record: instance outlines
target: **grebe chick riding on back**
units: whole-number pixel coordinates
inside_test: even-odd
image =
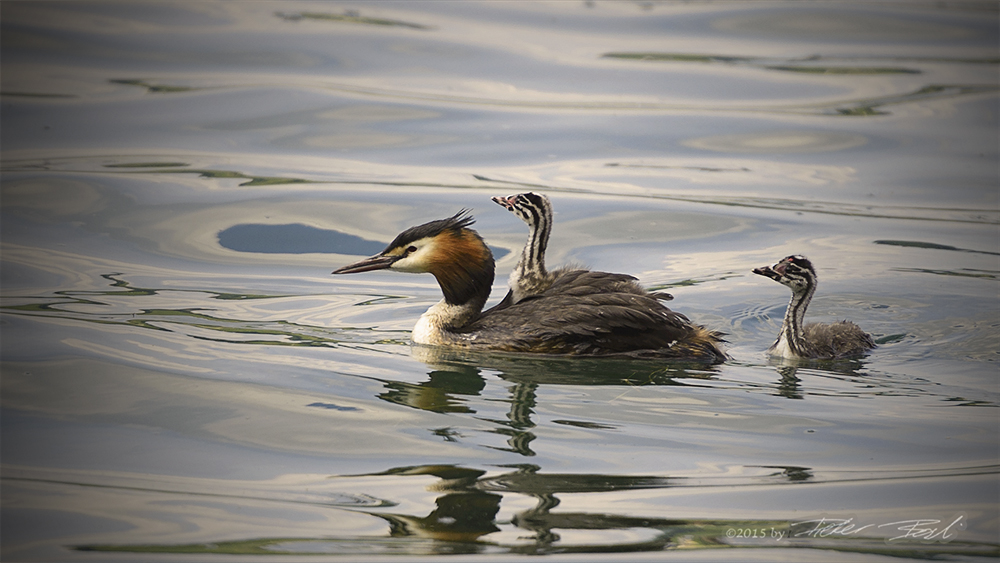
[[[502,206],[526,223],[529,228],[529,234],[518,263],[510,274],[508,282],[510,291],[499,307],[519,302],[528,297],[539,294],[552,285],[557,278],[580,268],[563,267],[552,272],[547,271],[545,264],[545,254],[553,223],[553,211],[549,199],[543,195],[529,192],[503,197],[492,197],[493,201]],[[629,277],[627,283],[621,284],[621,274],[609,274],[617,285],[608,287],[613,290],[646,295],[646,291],[632,282],[635,278]],[[673,300],[672,295],[662,292],[647,294],[661,300]],[[591,272],[590,277],[599,276],[601,272]]]
[[[790,288],[792,293],[778,338],[767,351],[772,355],[788,358],[827,359],[839,359],[859,356],[876,346],[872,337],[851,321],[841,321],[829,324],[803,324],[805,312],[816,290],[817,278],[813,265],[806,257],[793,255],[785,258],[773,266],[754,268],[753,273],[770,278]]]
[[[719,363],[726,359],[721,349],[719,334],[692,323],[685,317],[663,306],[655,296],[644,291],[632,276],[579,270],[568,271],[557,277],[547,289],[514,304],[483,311],[494,277],[494,263],[492,254],[478,233],[468,227],[475,221],[464,210],[449,218],[430,222],[403,231],[379,254],[335,270],[334,275],[385,269],[406,272],[426,272],[435,275],[445,298],[426,311],[415,325],[412,336],[415,343],[500,351],[601,356],[616,355],[675,359]]]
[[[551,285],[557,274],[547,272],[545,264],[545,253],[551,232],[553,212],[550,202],[545,196],[532,193],[525,193],[501,197],[492,197],[493,201],[502,206],[525,222],[529,228],[529,235],[517,264],[507,280],[510,290],[503,304],[512,304],[521,301],[527,296],[539,294]]]

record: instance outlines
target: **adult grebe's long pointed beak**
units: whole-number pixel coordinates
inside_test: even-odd
[[[402,256],[387,256],[379,254],[340,268],[332,272],[332,274],[344,274],[357,273],[383,269],[387,269]]]

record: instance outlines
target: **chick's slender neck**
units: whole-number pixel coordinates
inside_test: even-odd
[[[547,216],[543,209],[532,207],[527,209],[531,213],[530,220],[526,220],[529,227],[529,235],[520,260],[516,268],[521,277],[533,275],[543,278],[547,275],[544,258],[551,229],[551,217]]]
[[[806,355],[809,347],[804,335],[803,327],[805,312],[816,290],[816,284],[814,279],[808,279],[804,288],[797,290],[793,289],[792,294],[784,318],[783,324],[779,338],[779,343],[783,338],[792,351],[798,355]]]

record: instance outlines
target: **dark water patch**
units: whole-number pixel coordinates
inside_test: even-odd
[[[566,420],[552,420],[553,423],[588,429],[603,430],[610,430],[617,429],[618,426],[597,423],[584,421]]]
[[[139,169],[148,169],[136,173],[165,174],[196,174],[203,178],[220,179],[244,179],[249,181],[237,184],[241,187],[283,185],[290,184],[309,184],[317,182],[301,178],[270,176],[262,176],[252,175],[237,171],[229,170],[196,169],[184,168],[190,165],[184,162],[164,161],[152,161],[148,162],[105,164],[103,167],[108,168]],[[353,183],[364,183],[359,181]]]
[[[314,407],[338,411],[359,411],[360,409],[353,407],[347,407],[334,404],[330,403],[315,402],[305,406],[310,407]]]
[[[905,339],[908,336],[905,332],[900,334],[893,334],[875,338],[876,344],[881,345],[899,342]]]
[[[102,274],[101,277],[111,282],[110,287],[119,288],[124,288],[124,291],[104,292],[105,291],[92,292],[97,295],[107,295],[112,294],[116,296],[148,296],[158,294],[155,289],[133,287],[130,283],[123,279],[119,279],[117,276],[121,276],[124,274],[120,273]]]
[[[860,116],[877,115],[886,115],[890,112],[877,109],[883,106],[907,103],[975,94],[995,92],[1000,91],[1000,87],[993,85],[930,85],[906,94],[887,96],[865,100],[860,100],[839,105],[823,112],[832,115]]]
[[[607,58],[648,61],[658,61],[692,63],[714,63],[739,64],[761,68],[768,70],[817,74],[843,74],[847,75],[868,74],[921,74],[920,70],[897,67],[839,66],[818,66],[795,64],[768,64],[767,59],[722,55],[642,52],[615,52],[603,54],[601,58]],[[787,62],[800,61],[814,61],[819,59],[812,58],[808,59],[791,59]]]
[[[813,480],[815,476],[812,468],[796,466],[774,466],[764,465],[762,466],[755,466],[766,469],[776,469],[781,471],[775,475],[785,478],[789,482],[803,482]]]
[[[654,283],[647,286],[648,291],[658,291],[671,288],[695,286],[704,283],[722,281],[736,277],[743,277],[745,274],[730,271],[717,274],[700,279],[687,279],[664,283]]]
[[[866,116],[889,115],[889,112],[881,111],[869,106],[863,106],[865,107],[849,108],[840,108],[836,110],[837,114],[849,116]]]
[[[107,164],[103,167],[110,168],[159,168],[182,167],[190,166],[188,163],[178,162],[139,162],[135,163],[127,163]]]
[[[783,63],[777,65],[774,59],[767,58],[712,54],[669,53],[657,52],[612,52],[601,55],[602,58],[649,61],[703,63],[747,64],[775,70],[795,70],[810,67],[799,66],[799,63],[812,63],[833,61],[840,62],[877,61],[894,61],[912,63],[944,63],[1000,65],[1000,58],[899,57],[828,57],[817,55],[807,57],[783,59]],[[860,73],[871,73],[867,69],[895,73],[900,70],[896,67],[862,67],[828,66],[830,67],[813,67],[821,69],[833,69],[844,68],[849,70],[844,74],[852,74],[856,69]],[[906,73],[920,72],[903,69]]]
[[[190,87],[153,84],[140,79],[110,79],[109,83],[133,86],[145,87],[149,93],[176,93],[192,91],[197,89]]]
[[[513,181],[495,179],[473,173],[473,177],[477,180],[487,182],[521,186],[530,188],[553,189],[552,187],[541,184],[537,184]],[[565,191],[572,191],[570,190],[562,190]]]
[[[42,93],[35,92],[0,91],[0,97],[19,97],[42,98],[75,98],[79,96],[68,94]]]
[[[222,170],[187,168],[191,164],[177,161],[151,161],[147,162],[103,164],[102,168],[126,169],[125,172],[149,174],[196,174],[203,178],[220,179],[244,179],[248,181],[238,184],[240,187],[255,186],[266,186],[292,184],[310,184],[318,182],[301,178],[273,176],[259,176],[231,170]],[[51,159],[43,161],[26,161],[13,166],[6,165],[5,170],[15,171],[22,170],[53,169],[53,162],[58,159]],[[67,166],[57,168],[65,172],[77,171],[82,172],[88,172],[92,169]],[[434,184],[382,183],[388,185],[409,185],[442,187]],[[336,182],[344,184],[363,184],[371,182],[359,181],[352,181]],[[71,159],[66,159],[62,161],[69,164]],[[134,172],[128,169],[141,169]]]
[[[226,248],[240,252],[296,254],[311,253],[324,253],[369,256],[379,253],[384,249],[385,243],[364,239],[360,237],[328,229],[322,229],[302,224],[269,225],[265,224],[238,224],[219,232],[218,236],[219,244]]]
[[[946,402],[952,403],[956,406],[990,407],[998,407],[999,405],[993,402],[966,398],[958,396],[945,399]]]
[[[994,255],[1000,256],[998,252],[976,250],[960,248],[948,245],[917,241],[889,240],[875,240],[874,244],[921,248],[946,250]]]
[[[274,15],[286,21],[312,20],[353,24],[393,27],[399,27],[424,30],[431,29],[429,26],[398,20],[362,16],[355,10],[347,10],[341,14],[318,12],[302,12],[290,13],[276,12]]]
[[[443,438],[444,441],[449,442],[458,442],[460,438],[465,436],[459,432],[454,430],[450,427],[442,427],[444,428],[431,429],[431,434]]]
[[[752,170],[746,167],[734,168],[705,167],[701,166],[683,166],[661,165],[628,164],[618,163],[605,163],[606,167],[640,168],[647,169],[669,169],[692,170],[707,172],[749,172]]]
[[[940,63],[975,64],[995,65],[1000,64],[1000,58],[967,58],[945,57],[911,57],[901,56],[899,57],[888,57],[884,59],[887,60],[913,62]],[[857,57],[857,59],[864,59],[867,57]]]
[[[253,186],[264,186],[290,184],[313,183],[312,181],[298,178],[277,177],[263,176],[252,176],[240,172],[217,170],[200,170],[192,169],[190,170],[176,170],[159,171],[165,173],[196,173],[205,178],[238,179],[245,179],[250,180],[238,185],[242,187]]]
[[[631,60],[654,61],[683,62],[708,63],[749,63],[756,60],[755,58],[723,55],[701,54],[673,53],[643,52],[611,52],[601,55],[602,58],[609,58]]]
[[[766,69],[773,70],[813,74],[852,75],[893,74],[920,74],[921,70],[895,67],[844,67],[836,66],[830,67],[812,66],[777,65],[779,66],[765,66]]]
[[[907,272],[926,273],[945,276],[952,276],[991,279],[998,279],[998,273],[985,273],[988,271],[969,269],[963,269],[959,271],[938,269],[918,268],[893,268],[893,271]]]

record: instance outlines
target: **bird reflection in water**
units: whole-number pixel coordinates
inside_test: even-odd
[[[538,555],[553,553],[590,553],[600,544],[600,551],[615,552],[657,551],[672,547],[720,546],[721,535],[736,522],[676,518],[632,517],[600,512],[570,512],[554,511],[560,504],[559,495],[585,493],[611,493],[633,490],[649,490],[698,485],[686,483],[687,479],[648,475],[570,474],[544,473],[539,466],[531,464],[502,465],[512,471],[490,476],[483,470],[452,465],[429,465],[402,467],[364,476],[435,476],[440,480],[427,488],[440,494],[435,501],[435,508],[425,516],[369,511],[365,512],[389,522],[391,537],[401,539],[428,539],[437,541],[420,549],[434,554],[507,553]],[[813,479],[812,469],[804,467],[758,466],[775,472],[750,479],[757,484],[798,483]],[[508,495],[524,495],[535,499],[535,505],[511,516],[509,522],[498,521],[502,499]],[[487,537],[509,525],[531,534],[517,533],[517,542],[492,541]],[[566,532],[587,531],[587,543],[565,542],[558,531]],[[787,527],[787,523],[768,522],[765,524]]]
[[[379,398],[392,403],[438,413],[475,413],[460,396],[477,396],[485,387],[485,381],[475,369],[442,369],[430,370],[427,381],[418,384],[396,381],[382,381],[387,390],[380,394]]]
[[[475,553],[481,551],[481,547],[471,543],[477,541],[482,536],[499,531],[496,521],[502,495],[477,489],[476,482],[486,471],[447,465],[429,465],[397,468],[372,475],[433,475],[441,480],[431,488],[444,493],[435,499],[435,509],[425,516],[416,516],[373,512],[369,513],[383,519],[389,523],[391,537],[417,537],[466,544],[465,549],[452,545],[447,551],[451,553]]]
[[[415,345],[411,353],[429,366],[428,379],[420,383],[380,380],[387,390],[378,395],[383,400],[408,407],[440,413],[477,414],[476,409],[469,405],[467,398],[481,395],[486,386],[484,371],[509,383],[506,402],[510,405],[504,418],[479,418],[495,424],[493,432],[507,437],[507,447],[491,447],[529,457],[536,455],[530,446],[536,437],[532,430],[536,425],[532,419],[537,403],[537,392],[540,385],[571,385],[594,386],[623,385],[690,385],[683,380],[708,379],[717,372],[717,367],[700,363],[684,364],[671,363],[669,367],[643,360],[563,358],[524,354],[485,353]],[[450,442],[456,440],[455,433],[446,428],[431,430]]]
[[[863,377],[865,364],[862,360],[856,359],[824,360],[791,359],[783,358],[773,358],[769,361],[774,365],[779,376],[776,395],[791,399],[804,399],[806,394],[803,390],[801,384],[802,380],[799,376],[800,369],[815,375],[820,374],[826,376],[854,378]]]
[[[668,486],[668,479],[656,476],[630,476],[575,474],[543,474],[537,465],[524,464],[511,466],[515,471],[485,478],[486,471],[449,465],[433,465],[395,468],[375,475],[433,475],[441,480],[429,488],[442,493],[435,501],[435,509],[425,516],[414,516],[395,513],[368,512],[390,523],[390,536],[441,540],[433,553],[480,553],[494,544],[480,540],[483,536],[501,531],[496,518],[500,509],[500,502],[505,494],[524,494],[536,499],[536,505],[513,516],[510,523],[520,529],[530,531],[532,536],[518,535],[519,543],[505,548],[506,553],[538,554],[576,551],[572,546],[555,546],[561,539],[556,530],[615,530],[684,524],[684,521],[625,517],[613,515],[578,513],[552,513],[560,503],[556,495],[560,493],[594,493],[635,489],[663,488]],[[670,537],[660,533],[654,539],[627,545],[625,551],[662,549],[670,544]]]

